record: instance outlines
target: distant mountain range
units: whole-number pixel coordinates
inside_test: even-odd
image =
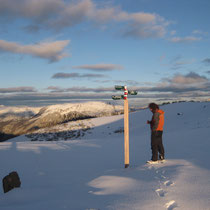
[[[66,104],[57,105],[53,105],[39,108],[31,107],[8,107],[0,106],[0,141],[4,141],[13,137],[18,136],[24,134],[30,134],[40,129],[47,128],[57,125],[72,121],[98,117],[105,116],[117,115],[123,113],[123,106],[117,106],[108,104],[101,102],[88,102],[84,103]]]

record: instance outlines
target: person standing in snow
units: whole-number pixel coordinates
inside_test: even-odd
[[[158,155],[159,153],[159,158],[160,160],[164,160],[164,147],[162,142],[162,138],[164,122],[164,111],[160,109],[158,105],[154,103],[150,103],[148,107],[153,114],[151,121],[149,121],[148,119],[147,124],[150,124],[151,132],[151,143],[152,157],[151,161],[153,162],[158,160]]]

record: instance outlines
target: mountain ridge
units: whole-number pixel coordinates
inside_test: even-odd
[[[124,111],[122,106],[116,106],[108,104],[101,102],[87,102],[83,103],[52,105],[48,106],[37,109],[29,108],[25,108],[26,111],[24,113],[24,108],[13,109],[9,108],[7,111],[2,108],[0,115],[0,129],[1,137],[0,141],[6,140],[12,137],[34,132],[42,128],[51,127],[55,125],[78,120],[91,118],[104,116],[108,116],[120,114]]]

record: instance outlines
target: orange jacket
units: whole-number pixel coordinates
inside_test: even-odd
[[[151,122],[150,120],[151,130],[154,131],[163,131],[164,121],[164,111],[159,109],[158,111],[154,113]]]

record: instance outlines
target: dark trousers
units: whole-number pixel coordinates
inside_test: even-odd
[[[152,159],[153,161],[157,161],[158,159],[158,154],[159,152],[159,157],[161,160],[161,156],[164,160],[164,149],[162,141],[162,137],[163,131],[152,131],[151,136],[151,145],[152,155]]]

